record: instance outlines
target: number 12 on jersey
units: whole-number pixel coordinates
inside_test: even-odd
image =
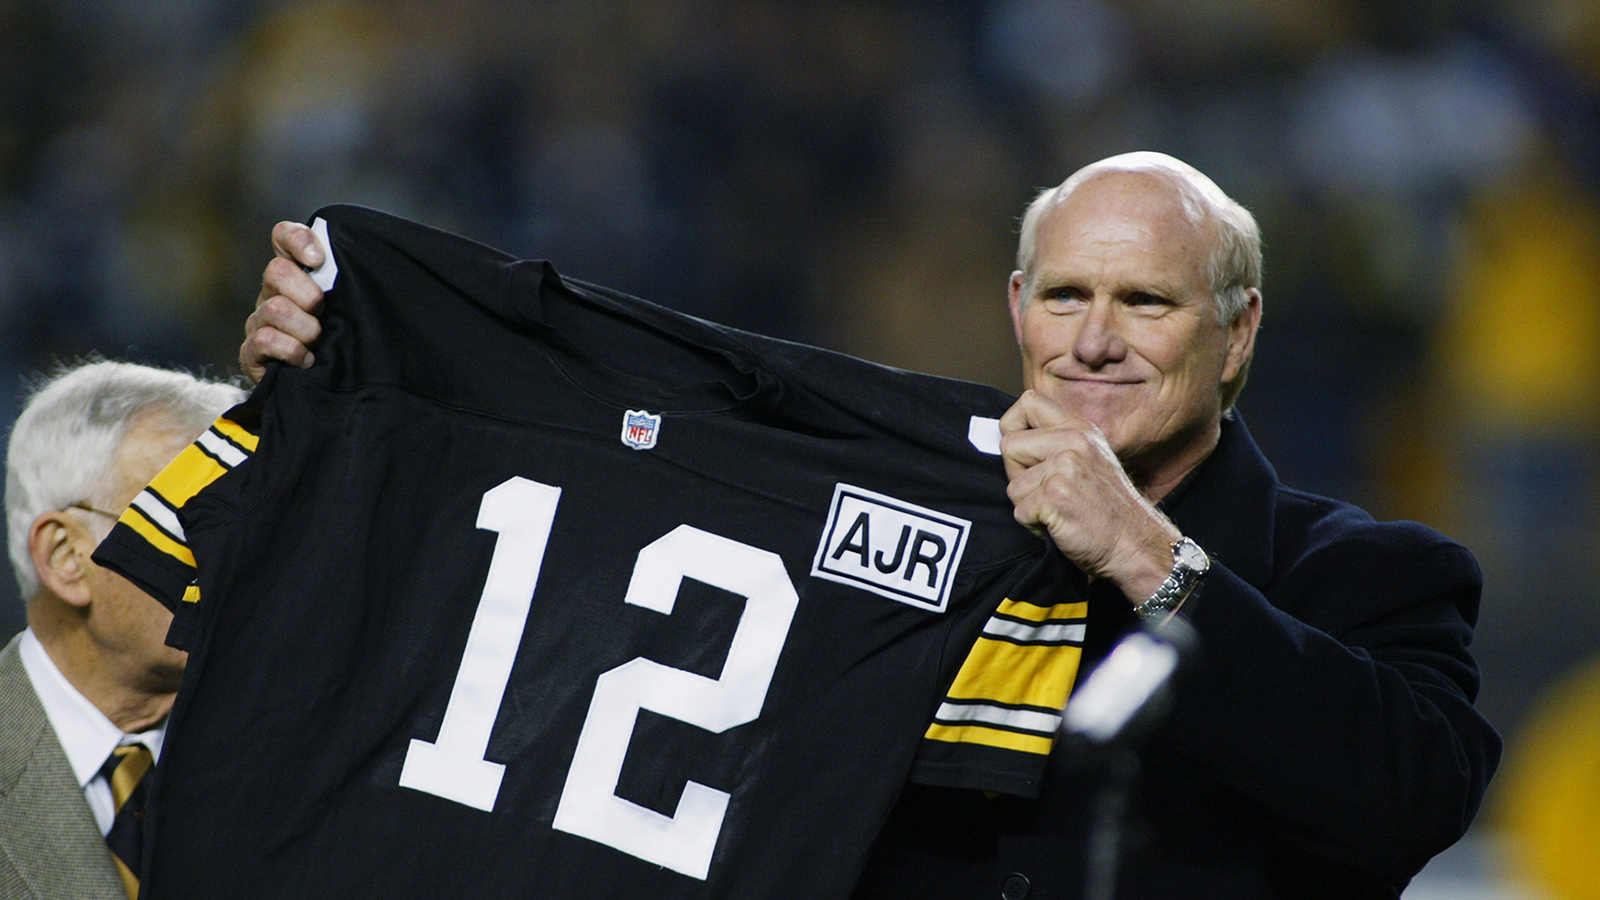
[[[686,783],[674,815],[669,817],[615,795],[639,710],[648,710],[717,733],[755,720],[761,711],[799,599],[781,556],[683,524],[640,550],[623,602],[671,615],[684,576],[747,598],[720,677],[712,679],[639,657],[599,675],[552,826],[701,880],[705,878],[731,795],[691,780]],[[483,495],[476,527],[498,533],[488,573],[436,741],[411,740],[398,784],[486,811],[492,811],[506,766],[486,759],[487,747],[531,607],[562,489],[514,476]]]

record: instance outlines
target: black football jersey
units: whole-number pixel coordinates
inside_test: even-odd
[[[147,897],[409,897],[844,898],[905,780],[1027,794],[1036,788],[1079,663],[1086,609],[1064,558],[1013,521],[994,421],[1011,399],[990,388],[890,369],[829,352],[734,331],[558,275],[552,268],[372,210],[336,205],[315,221],[330,260],[314,274],[327,290],[315,367],[274,370],[247,401],[224,416],[139,495],[95,556],[176,609],[171,639],[192,651],[167,735],[148,828]]]

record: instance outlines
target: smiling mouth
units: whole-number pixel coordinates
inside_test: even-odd
[[[1060,379],[1073,384],[1105,386],[1128,386],[1142,383],[1137,380],[1119,380],[1068,376]]]

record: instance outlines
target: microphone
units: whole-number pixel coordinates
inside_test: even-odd
[[[1068,751],[1082,764],[1101,759],[1117,748],[1138,743],[1155,727],[1170,706],[1170,685],[1177,674],[1195,655],[1199,642],[1193,628],[1176,615],[1163,624],[1134,631],[1124,637],[1090,674],[1064,707],[1061,727]]]
[[[1198,652],[1199,640],[1191,625],[1172,615],[1160,626],[1148,625],[1123,637],[1068,701],[1063,710],[1061,747],[1071,770],[1101,769],[1101,773],[1085,854],[1085,897],[1089,900],[1111,900],[1115,897],[1116,881],[1132,791],[1140,767],[1136,749],[1170,708],[1172,680]]]

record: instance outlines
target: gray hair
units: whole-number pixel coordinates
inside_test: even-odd
[[[1177,189],[1186,217],[1197,227],[1209,220],[1217,226],[1207,265],[1207,277],[1220,323],[1230,323],[1249,304],[1249,290],[1261,287],[1263,263],[1259,226],[1250,212],[1223,192],[1210,178],[1192,166],[1164,153],[1140,151],[1108,157],[1078,170],[1058,186],[1041,191],[1028,206],[1021,220],[1017,258],[1024,285],[1031,283],[1036,259],[1037,229],[1045,211],[1066,198],[1089,179],[1107,172],[1149,172],[1169,179]],[[1245,370],[1224,390],[1223,409],[1230,409],[1244,383]],[[1022,303],[1026,303],[1030,292],[1022,292]]]
[[[118,451],[130,425],[147,413],[161,412],[176,425],[200,433],[220,414],[245,396],[237,386],[201,380],[184,373],[119,362],[101,361],[61,368],[35,387],[10,434],[6,463],[5,505],[9,556],[25,603],[41,589],[29,551],[29,530],[38,515],[80,503],[105,508],[114,485]],[[109,530],[109,522],[96,532]]]

